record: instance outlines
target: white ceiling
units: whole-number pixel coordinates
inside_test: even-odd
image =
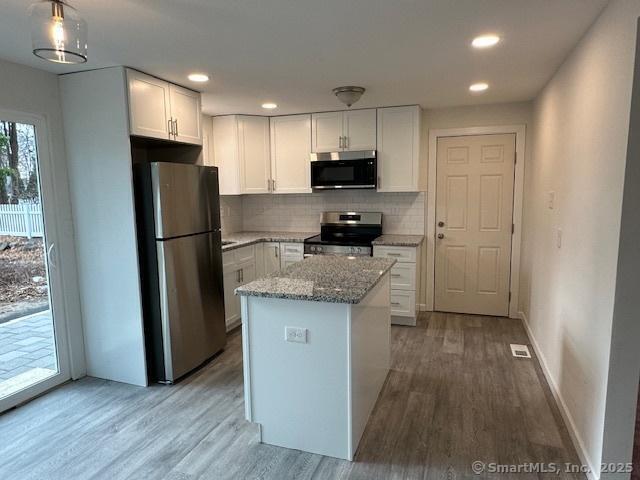
[[[125,64],[204,92],[203,109],[208,114],[232,113],[281,114],[338,109],[342,106],[330,92],[333,87],[352,84],[368,88],[357,107],[420,103],[425,108],[529,100],[540,90],[605,5],[607,0],[107,0],[70,0],[89,23],[89,62],[86,68]],[[27,11],[30,0],[4,0],[0,20],[0,58],[59,73],[78,70],[45,62],[32,56]],[[472,37],[485,32],[497,32],[504,40],[493,50],[476,51],[468,47]],[[190,84],[185,75],[193,71],[205,71],[212,77],[208,84]],[[491,89],[482,95],[470,95],[467,87],[476,80],[489,82]],[[280,108],[267,112],[259,106],[266,101],[276,102]]]

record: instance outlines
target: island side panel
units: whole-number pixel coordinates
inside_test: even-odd
[[[243,296],[243,321],[245,376],[245,397],[247,418],[261,425],[261,442],[349,460],[350,445],[348,375],[348,334],[350,305],[342,304]],[[294,343],[285,341],[285,326],[307,328],[307,343]]]
[[[352,457],[355,453],[369,417],[374,407],[388,373],[390,365],[390,334],[391,322],[389,273],[387,273],[359,304],[351,306],[350,350],[351,418],[351,441]]]

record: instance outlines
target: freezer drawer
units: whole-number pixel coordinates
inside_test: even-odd
[[[157,242],[157,248],[162,341],[166,381],[172,382],[202,363],[224,347],[226,342],[222,270],[222,261],[220,247],[221,241],[219,232],[195,235]]]
[[[216,230],[220,228],[220,220],[218,186],[218,173],[216,168],[172,163],[155,162],[150,164],[155,228],[155,238],[164,239]]]

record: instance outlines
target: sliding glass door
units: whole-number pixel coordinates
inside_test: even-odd
[[[45,122],[37,117],[0,112],[0,412],[69,379],[68,352],[65,342],[66,338],[62,285],[57,263],[56,241],[57,235],[53,183],[48,176],[52,175]]]

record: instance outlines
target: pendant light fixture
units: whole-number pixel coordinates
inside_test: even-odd
[[[333,93],[337,96],[340,101],[349,107],[360,99],[362,95],[365,91],[365,88],[357,86],[345,86],[341,87],[333,88]]]
[[[34,55],[49,61],[65,64],[78,64],[87,62],[87,24],[73,7],[61,0],[43,0],[32,5],[29,10],[33,51]]]

